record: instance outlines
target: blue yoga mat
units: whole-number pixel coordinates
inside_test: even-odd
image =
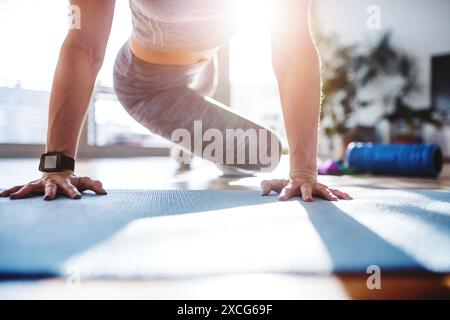
[[[405,271],[428,270],[438,272],[450,272],[450,193],[446,191],[408,190],[371,190],[355,189],[350,191],[356,200],[333,202],[319,200],[313,203],[304,203],[297,200],[278,202],[276,196],[262,197],[254,191],[188,190],[144,191],[140,190],[116,190],[103,197],[86,194],[82,200],[76,201],[60,198],[52,202],[45,202],[38,197],[17,201],[0,198],[0,275],[34,276],[38,275],[65,276],[75,272],[83,278],[106,278],[179,277],[251,272],[285,272],[315,274],[328,274],[334,272],[365,272],[370,265],[378,265],[382,271]]]

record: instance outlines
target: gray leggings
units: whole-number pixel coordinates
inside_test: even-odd
[[[154,133],[170,140],[175,129],[184,129],[191,133],[191,143],[189,152],[220,164],[225,164],[241,169],[253,171],[271,171],[277,166],[281,152],[281,145],[277,136],[269,130],[239,115],[210,98],[206,98],[214,95],[217,83],[217,57],[188,66],[162,65],[148,63],[134,56],[127,41],[119,52],[114,67],[114,86],[118,99],[126,110],[134,119]],[[200,147],[195,148],[194,121],[201,121],[203,133],[209,129],[215,129],[226,137],[228,129],[241,129],[245,131],[252,129],[257,132],[266,132],[265,136],[257,135],[257,153],[265,156],[264,162],[259,156],[256,161],[250,155],[252,148],[249,137],[243,140],[237,140],[232,144],[227,144],[224,137],[222,142],[223,152],[218,162],[218,157],[209,158],[206,154],[205,149],[213,141],[201,141]],[[238,155],[244,155],[245,161],[240,160]]]

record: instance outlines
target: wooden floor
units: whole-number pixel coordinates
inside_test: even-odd
[[[0,299],[18,298],[23,299],[51,299],[75,299],[79,298],[94,299],[110,298],[115,299],[278,299],[369,299],[450,298],[450,275],[416,274],[382,274],[382,290],[369,290],[366,285],[367,275],[354,275],[316,276],[273,274],[245,274],[243,275],[217,276],[204,278],[182,279],[155,279],[128,281],[83,281],[80,286],[71,285],[64,279],[33,280],[25,281],[0,281]],[[136,189],[258,189],[261,179],[285,177],[288,170],[287,159],[282,159],[282,164],[274,173],[239,179],[221,177],[219,170],[212,165],[199,160],[194,161],[192,169],[187,171],[178,171],[176,164],[167,158],[133,158],[131,159],[106,159],[77,162],[77,172],[81,175],[87,175],[100,179],[107,189],[129,188]],[[321,182],[337,187],[388,188],[445,189],[450,191],[450,165],[446,165],[440,179],[430,179],[356,176],[334,177],[321,177]],[[38,177],[37,160],[17,159],[0,159],[0,188],[24,183]]]

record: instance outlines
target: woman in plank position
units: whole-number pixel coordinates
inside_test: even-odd
[[[169,139],[175,130],[182,129],[194,135],[194,122],[201,123],[204,130],[211,129],[226,136],[226,131],[230,129],[247,131],[252,129],[260,130],[265,128],[225,108],[209,97],[214,94],[217,71],[216,55],[218,48],[227,42],[235,30],[234,7],[239,0],[129,0],[133,19],[133,33],[118,54],[114,69],[114,86],[119,100],[132,117],[153,132]],[[20,199],[33,194],[44,194],[44,200],[53,200],[58,193],[73,199],[80,199],[82,191],[91,190],[100,195],[106,194],[101,182],[87,177],[77,177],[73,171],[77,148],[77,144],[97,75],[102,64],[112,24],[115,0],[72,0],[72,5],[76,6],[81,14],[80,28],[70,30],[62,46],[51,92],[46,153],[41,157],[40,170],[44,172],[41,178],[25,185],[11,188],[2,192],[0,196],[8,196],[12,199]],[[290,166],[289,179],[278,179],[261,182],[262,192],[264,196],[273,191],[278,193],[281,201],[300,195],[304,201],[313,201],[313,195],[330,200],[351,199],[346,193],[327,187],[317,181],[317,152],[320,105],[320,63],[318,54],[310,33],[309,24],[310,0],[274,0],[274,5],[280,22],[272,27],[272,54],[273,68],[278,81],[283,114],[290,152]],[[238,156],[252,148],[249,138],[231,148],[224,144],[223,164],[236,169],[256,172],[264,169],[267,164],[262,164],[259,158],[254,162],[237,161]],[[261,137],[257,137],[258,153],[262,147],[271,160],[269,167],[274,169],[279,159],[279,141],[273,132],[267,131],[269,143],[261,144]],[[202,144],[198,150],[191,149],[187,151],[204,157],[206,145]]]

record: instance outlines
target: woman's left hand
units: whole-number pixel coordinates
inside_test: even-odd
[[[336,201],[339,199],[350,200],[352,199],[348,194],[337,189],[332,189],[321,183],[314,181],[299,179],[292,180],[280,179],[275,179],[271,180],[265,180],[261,182],[262,195],[267,196],[272,191],[273,191],[279,194],[279,200],[284,201],[297,196],[301,196],[304,201],[309,202],[315,201],[314,200],[313,196],[317,196],[330,201]]]

